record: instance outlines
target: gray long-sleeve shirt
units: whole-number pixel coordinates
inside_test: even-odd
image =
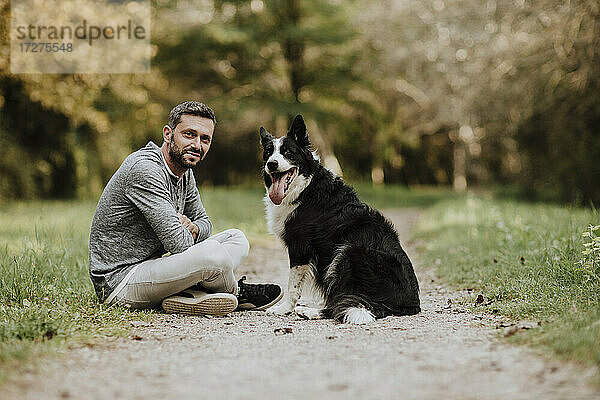
[[[145,147],[129,155],[108,182],[100,198],[91,226],[89,250],[89,272],[97,294],[101,301],[105,300],[131,269],[135,265],[168,252],[173,254],[181,252],[210,236],[212,232],[212,225],[201,202],[193,173],[190,168],[180,179],[170,171],[158,146],[150,141]],[[199,233],[195,241],[190,232],[180,223],[177,213],[182,213],[198,226]]]

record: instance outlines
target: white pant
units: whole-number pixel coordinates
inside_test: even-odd
[[[199,284],[208,291],[237,294],[237,282],[233,272],[247,254],[249,250],[249,243],[242,231],[235,229],[230,229],[212,236],[180,253],[145,261],[135,266],[107,299],[105,303],[127,305],[133,308],[154,308],[160,306],[163,299],[177,293],[194,285]]]

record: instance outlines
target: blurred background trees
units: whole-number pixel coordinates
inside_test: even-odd
[[[495,184],[520,189],[526,196],[567,201],[600,201],[600,7],[597,1],[490,0],[479,2],[452,0],[327,0],[222,1],[218,0],[153,0],[152,73],[132,75],[14,75],[9,72],[8,35],[9,1],[0,0],[0,142],[5,153],[0,158],[0,199],[15,198],[96,196],[127,154],[153,140],[160,144],[162,127],[173,104],[196,98],[214,107],[219,121],[212,150],[196,174],[200,184],[233,184],[259,182],[258,126],[283,135],[291,118],[299,112],[306,117],[312,140],[325,162],[351,180],[370,180],[374,183],[443,184],[462,191],[469,186]]]

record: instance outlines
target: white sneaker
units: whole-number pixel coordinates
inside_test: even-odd
[[[187,289],[175,295],[165,298],[162,303],[162,307],[166,313],[175,313],[189,315],[210,315],[219,316],[227,314],[231,312],[237,308],[238,302],[235,295],[226,293],[221,293],[209,294],[197,290]]]

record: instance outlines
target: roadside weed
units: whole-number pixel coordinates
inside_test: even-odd
[[[580,265],[583,271],[591,277],[589,279],[600,280],[600,236],[598,236],[596,232],[600,231],[600,225],[591,225],[591,223],[582,234],[583,240],[583,249],[581,252],[581,259],[575,263]]]

